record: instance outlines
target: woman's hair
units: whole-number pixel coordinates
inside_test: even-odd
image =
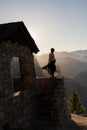
[[[56,50],[53,48],[51,48],[51,52],[54,52]]]

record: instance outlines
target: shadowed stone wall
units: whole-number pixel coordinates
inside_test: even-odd
[[[64,79],[60,78],[37,78],[37,82],[38,86],[37,84],[38,88],[37,86],[38,95],[37,96],[39,101],[39,105],[42,105],[38,107],[40,108],[38,108],[39,119],[37,114],[37,119],[41,121],[41,118],[43,122],[44,118],[46,122],[47,119],[47,121],[50,120],[50,122],[51,126],[53,122],[53,124],[59,126],[63,126],[64,125],[64,121],[65,122],[71,118],[70,115],[69,111],[68,110],[67,104],[66,103],[65,94]],[[43,119],[42,118],[41,116],[44,116]],[[47,118],[47,114],[48,112],[48,116]],[[45,115],[46,113],[46,117]],[[44,106],[46,107],[43,107]]]
[[[31,126],[35,115],[35,93],[36,84],[34,65],[33,56],[29,48],[25,46],[23,46],[17,43],[14,43],[14,44],[9,41],[8,42],[4,42],[0,43],[0,128],[6,129],[18,128],[26,128],[30,129],[33,127]],[[15,79],[11,77],[11,61],[12,57],[19,57],[20,65],[20,77]]]
[[[37,125],[40,121],[45,122],[50,125],[50,124],[55,125],[63,125],[64,122],[68,119],[70,119],[70,115],[68,111],[65,99],[65,93],[64,80],[60,78],[61,79],[53,78],[40,78],[36,79],[35,75],[34,64],[33,56],[30,49],[26,46],[21,45],[17,43],[12,44],[9,40],[8,42],[4,42],[0,43],[0,128],[1,130],[12,129],[16,129],[20,128],[26,130],[31,130],[37,126]],[[18,77],[13,78],[11,75],[11,63],[12,57],[17,57],[19,58],[20,76]]]

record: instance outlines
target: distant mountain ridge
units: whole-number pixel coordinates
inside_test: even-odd
[[[75,54],[82,57],[87,56],[87,50],[78,50],[76,51],[71,51],[72,54]]]
[[[87,50],[82,50],[82,51],[80,50],[76,50],[78,51],[68,52],[63,51],[65,52],[55,52],[56,61],[56,65],[59,65],[61,69],[63,75],[66,76],[70,77],[74,77],[80,73],[81,72],[87,72]],[[48,62],[48,56],[49,54],[47,53],[39,56],[37,56],[38,63],[39,61],[40,66],[43,66],[47,64]]]

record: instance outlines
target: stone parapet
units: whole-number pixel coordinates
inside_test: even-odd
[[[62,126],[67,119],[68,121],[71,117],[70,116],[70,112],[69,114],[68,108],[66,103],[65,94],[64,79],[62,78],[37,78],[37,89],[39,104],[39,108],[37,108],[41,110],[38,110],[42,112],[39,112],[40,116],[42,116],[44,112],[44,116],[45,114],[44,110],[45,112],[46,110],[46,116],[48,111],[48,116],[51,121],[55,123],[54,124],[56,123],[56,125],[60,125]],[[45,105],[45,106],[43,110],[43,105]],[[47,116],[46,119],[45,117],[44,117],[46,121]]]

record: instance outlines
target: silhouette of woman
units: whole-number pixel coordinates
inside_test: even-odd
[[[49,55],[49,57],[48,64],[46,66],[42,67],[42,69],[46,69],[52,78],[53,76],[54,78],[54,73],[56,70],[55,62],[56,62],[55,56],[54,53],[55,49],[53,48],[51,48],[50,51],[51,51]]]

